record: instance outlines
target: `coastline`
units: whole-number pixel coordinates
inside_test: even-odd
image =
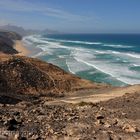
[[[16,54],[20,56],[25,56],[32,57],[43,51],[41,48],[37,48],[32,46],[30,46],[27,44],[22,40],[16,40],[14,46],[14,48],[20,53]]]
[[[85,138],[108,139],[123,139],[121,140],[129,139],[140,136],[140,112],[139,108],[140,104],[140,86],[138,85],[123,87],[114,87],[110,85],[88,81],[66,72],[60,68],[50,63],[45,62],[35,58],[30,58],[35,56],[43,50],[37,48],[33,45],[28,44],[24,39],[22,40],[15,41],[15,48],[19,53],[14,56],[7,54],[3,57],[4,53],[0,53],[0,74],[0,99],[1,119],[0,128],[5,132],[9,132],[4,139],[11,137],[10,133],[15,131],[21,135],[23,130],[28,130],[24,137],[34,139],[34,137],[44,139],[49,139],[55,136],[57,138],[61,137],[76,140],[78,135],[79,139],[85,137]],[[32,130],[38,128],[33,135],[26,136],[28,133],[32,134]],[[12,134],[13,139],[18,135]],[[41,137],[38,130],[42,131]],[[5,136],[3,133],[0,138]],[[88,131],[84,131],[88,129]]]
[[[22,41],[16,40],[15,43],[14,48],[20,53],[16,54],[22,56],[27,56],[31,53],[30,50],[28,50],[25,46]]]

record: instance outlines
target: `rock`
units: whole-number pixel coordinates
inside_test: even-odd
[[[137,128],[134,126],[129,125],[131,124],[125,124],[122,129],[126,132],[131,133],[133,133],[137,131]]]
[[[112,126],[108,123],[105,123],[104,127],[108,128]]]
[[[100,120],[105,118],[104,117],[104,116],[100,114],[99,113],[96,117],[96,119]]]
[[[95,123],[97,126],[98,124],[101,125],[105,124],[104,120],[104,116],[100,114],[97,114],[96,117],[97,121]]]
[[[19,138],[19,134],[15,134],[14,139],[14,140],[18,140]]]
[[[112,124],[115,125],[117,125],[119,120],[118,119],[114,119]]]
[[[51,129],[48,131],[53,134],[55,132],[53,131],[55,130]]]
[[[104,123],[105,122],[101,119],[102,120],[97,120],[95,123],[95,125],[103,125]]]
[[[106,110],[102,107],[101,106],[99,110],[101,111]]]
[[[126,116],[128,114],[123,112],[122,113],[121,112],[122,116]]]
[[[40,137],[37,135],[33,135],[31,138],[31,139],[36,140]]]
[[[13,115],[18,116],[20,115],[20,112],[14,112]]]
[[[18,122],[18,121],[14,119],[9,119],[11,120],[8,120],[6,125],[8,126],[7,130],[11,131],[15,131],[17,129],[18,125],[22,124],[20,123],[22,122]]]

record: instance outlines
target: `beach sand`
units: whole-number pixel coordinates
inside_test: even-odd
[[[17,40],[19,41],[15,41],[15,43],[14,48],[20,53],[16,54],[22,56],[27,56],[31,57],[35,56],[39,53],[43,51],[41,48],[38,48],[31,46],[26,45],[24,42]]]
[[[14,48],[19,52],[18,55],[23,56],[27,56],[31,53],[30,50],[27,49],[24,45],[22,41],[15,41],[15,43]]]

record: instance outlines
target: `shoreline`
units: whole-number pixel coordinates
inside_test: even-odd
[[[18,55],[23,56],[27,56],[31,53],[30,50],[28,50],[25,46],[22,41],[16,40],[14,46],[14,47],[18,52],[17,56]]]
[[[38,48],[31,46],[30,46],[27,44],[22,40],[16,40],[14,46],[14,47],[18,52],[19,53],[15,55],[24,56],[33,57],[34,56],[41,52],[42,52],[44,51],[40,48]]]

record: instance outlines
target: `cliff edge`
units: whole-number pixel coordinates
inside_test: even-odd
[[[0,53],[9,54],[18,54],[18,51],[13,47],[16,40],[20,40],[23,38],[21,36],[14,32],[2,31],[0,31]]]

